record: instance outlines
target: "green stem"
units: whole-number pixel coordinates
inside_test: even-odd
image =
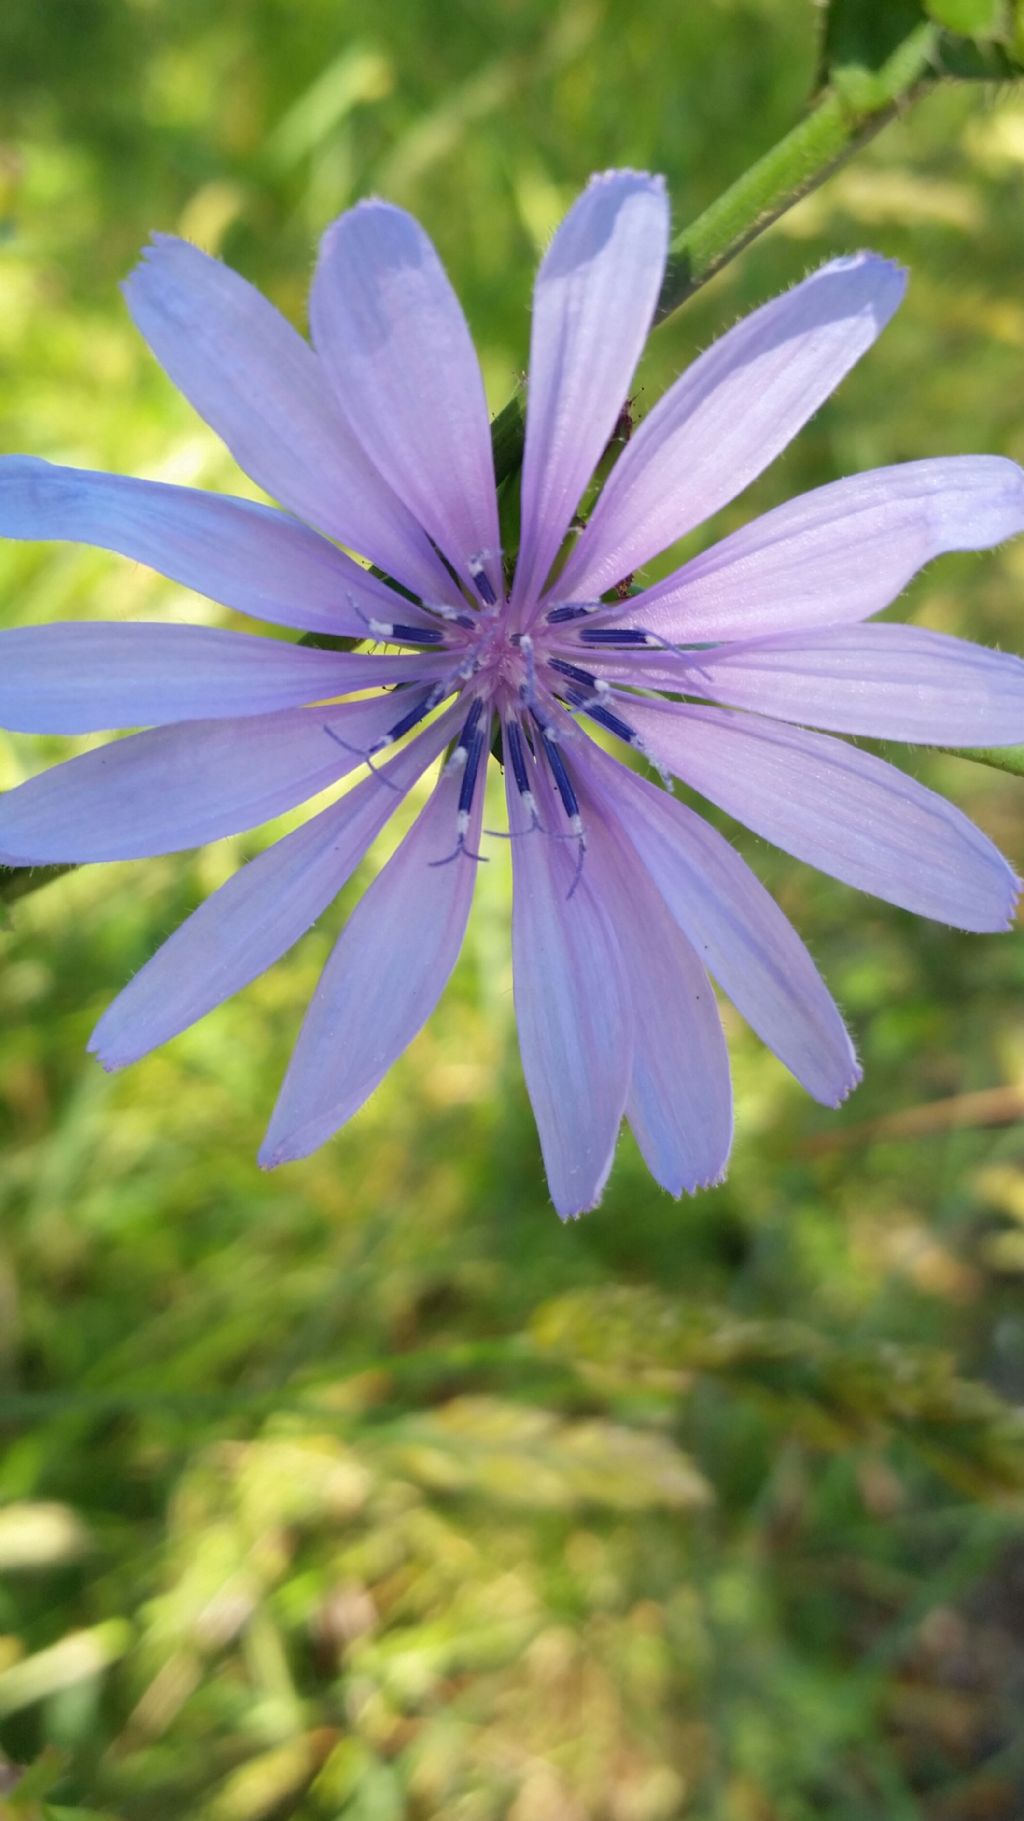
[[[824,91],[806,117],[673,240],[655,321],[660,324],[782,214],[818,186],[926,87],[938,40],[937,27],[925,25],[914,30],[879,71],[855,85],[838,81]]]
[[[64,874],[75,869],[74,863],[33,867],[11,868],[0,866],[0,925],[3,918],[2,906],[14,902]]]
[[[912,31],[877,72],[858,71],[845,80],[841,71],[801,121],[670,243],[668,264],[654,322],[660,324],[782,214],[820,184],[928,86],[939,41],[938,28],[925,24]],[[500,485],[521,463],[525,418],[524,397],[518,393],[492,422],[496,476]]]
[[[1024,778],[1024,745],[1015,745],[993,748],[942,747],[938,749],[953,756],[988,766],[999,771]]]

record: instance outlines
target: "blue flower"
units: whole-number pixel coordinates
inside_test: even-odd
[[[831,483],[769,513],[631,599],[620,584],[743,490],[799,430],[885,326],[903,296],[903,274],[872,254],[836,260],[738,324],[673,384],[623,451],[561,569],[556,566],[584,491],[614,431],[656,306],[668,245],[668,204],[660,179],[619,171],[592,180],[542,260],[534,297],[520,549],[511,579],[503,561],[485,393],[465,321],[429,239],[403,210],[369,201],[340,217],[324,238],[311,296],[312,348],[245,281],[191,245],[159,235],[125,288],[134,320],[170,376],[280,508],[12,457],[0,461],[0,532],[10,537],[71,539],[115,550],[249,616],[379,647],[340,653],[187,625],[66,625],[0,633],[0,724],[41,734],[149,727],[56,767],[0,799],[0,860],[11,865],[118,860],[192,847],[276,817],[365,765],[356,786],[241,869],[174,933],[102,1017],[91,1044],[107,1068],[123,1067],[183,1029],[273,964],[324,912],[410,789],[447,753],[429,800],[342,930],[303,1024],[260,1158],[269,1167],[321,1146],[368,1097],[435,1007],[460,950],[481,852],[483,780],[492,744],[500,742],[508,806],[515,1000],[524,1066],[555,1208],[570,1217],[599,1201],[625,1113],[655,1178],[675,1195],[721,1179],[732,1134],[728,1060],[709,975],[815,1098],[836,1105],[860,1073],[841,1017],[800,938],[733,847],[675,795],[634,767],[673,776],[791,854],[895,904],[968,930],[1001,930],[1012,918],[1017,881],[990,841],[947,802],[835,733],[953,745],[1024,740],[1024,663],[912,626],[866,624],[937,553],[990,546],[1024,529],[1024,474],[1009,460],[980,456],[909,463]],[[378,579],[340,547],[355,550],[399,586]]]

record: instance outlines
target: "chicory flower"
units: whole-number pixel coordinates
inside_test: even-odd
[[[324,237],[311,295],[312,347],[242,278],[188,243],[158,235],[125,288],[131,314],[166,371],[277,507],[12,457],[0,461],[0,534],[76,540],[112,549],[252,618],[376,646],[339,652],[183,624],[70,624],[0,633],[0,725],[43,734],[148,727],[60,765],[0,798],[0,860],[9,865],[129,859],[197,846],[286,812],[363,766],[351,790],[243,867],[172,935],[102,1017],[90,1047],[116,1069],[168,1040],[266,969],[318,919],[416,782],[447,753],[427,804],[348,920],[308,1009],[260,1157],[270,1167],[321,1146],[364,1102],[433,1010],[460,951],[481,853],[484,774],[493,748],[504,766],[512,872],[514,993],[524,1067],[555,1207],[569,1217],[598,1203],[625,1113],[655,1179],[675,1195],[721,1179],[732,1135],[728,1060],[709,975],[815,1099],[837,1105],[858,1081],[858,1064],[841,1016],[796,932],[735,849],[666,784],[671,776],[791,854],[858,888],[968,931],[1007,927],[1018,887],[993,844],[948,802],[836,733],[951,745],[1024,740],[1024,663],[914,626],[867,623],[939,552],[989,547],[1024,529],[1024,474],[1005,458],[974,456],[912,462],[827,484],[765,515],[638,594],[625,586],[647,563],[736,497],[794,436],[887,324],[903,295],[903,273],[870,253],[835,260],[736,325],[671,386],[624,449],[565,558],[578,505],[614,431],[655,310],[668,247],[668,205],[662,181],[630,171],[595,177],[556,232],[534,292],[520,546],[514,566],[503,558],[485,393],[464,317],[427,235],[405,211],[374,200],[345,213]]]

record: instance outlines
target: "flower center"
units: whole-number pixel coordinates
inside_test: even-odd
[[[482,614],[474,627],[464,668],[470,670],[464,681],[499,713],[523,698],[523,691],[530,688],[530,673],[533,665],[530,637],[509,631],[503,609]]]
[[[477,795],[493,738],[500,738],[500,756],[518,797],[524,825],[509,831],[507,838],[536,834],[577,843],[578,856],[570,897],[582,874],[586,843],[573,742],[583,738],[580,716],[653,759],[620,709],[628,709],[628,698],[600,673],[613,653],[667,645],[656,633],[594,622],[592,616],[608,611],[607,603],[564,603],[533,617],[531,631],[513,630],[509,606],[474,576],[484,605],[474,609],[466,602],[416,603],[427,624],[367,622],[371,635],[387,642],[425,647],[423,677],[396,690],[395,722],[362,755],[374,770],[374,757],[412,732],[450,697],[462,698],[465,714],[445,769],[459,779],[454,849],[431,864],[441,866],[462,856],[476,862],[484,858],[466,842],[479,810]]]

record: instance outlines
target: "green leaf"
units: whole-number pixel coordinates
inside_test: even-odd
[[[832,0],[826,11],[821,51],[821,79],[823,83],[836,71],[854,67],[865,71],[878,72],[903,42],[921,25],[925,15],[919,0]]]
[[[7,1808],[0,1806],[0,1814],[6,1814],[9,1807],[12,1817],[26,1812],[43,1797],[60,1781],[65,1769],[64,1757],[52,1746],[47,1746],[33,1764],[22,1771],[12,1789],[8,1789],[5,1784],[0,1784],[0,1804],[6,1796]],[[5,1762],[0,1759],[0,1769],[7,1769]]]
[[[99,1811],[77,1807],[57,1806],[47,1804],[43,1809],[44,1821],[115,1821],[108,1811]]]
[[[524,399],[521,393],[516,393],[492,422],[491,429],[496,481],[499,485],[518,468],[522,458],[525,430],[525,416]]]
[[[999,82],[1017,79],[1024,73],[1024,42],[1013,52],[1006,45],[994,40],[976,42],[971,39],[944,33],[934,62],[937,74],[963,80]]]
[[[970,80],[1005,80],[1024,74],[1024,0],[831,0],[826,12],[822,38],[819,80],[822,87],[830,84],[854,107],[877,105],[886,64],[899,59],[904,45],[919,40],[922,30],[941,30],[930,60],[933,75]]]
[[[99,1679],[130,1647],[133,1635],[130,1624],[122,1619],[110,1619],[86,1629],[67,1633],[57,1641],[15,1661],[0,1672],[0,1717],[6,1718],[79,1684]]]
[[[925,11],[935,22],[958,34],[983,37],[995,35],[1006,24],[1004,0],[925,0]]]
[[[297,643],[302,646],[313,649],[346,653],[356,650],[366,640],[346,635],[334,635],[318,632],[311,632],[302,635]]]
[[[521,489],[522,473],[521,466],[516,465],[498,488],[499,524],[499,534],[507,573],[511,573],[519,542],[521,517]]]

